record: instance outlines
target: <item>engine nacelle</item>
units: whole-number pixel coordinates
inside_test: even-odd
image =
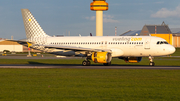
[[[122,59],[126,62],[133,63],[137,63],[141,61],[142,59],[142,57],[119,57],[119,59]]]
[[[107,52],[93,52],[91,56],[92,61],[94,61],[96,63],[110,63],[112,59],[111,53]]]

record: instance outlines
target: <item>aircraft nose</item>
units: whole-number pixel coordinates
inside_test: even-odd
[[[172,47],[169,47],[169,53],[172,54],[176,51],[175,47],[174,46],[170,46]]]

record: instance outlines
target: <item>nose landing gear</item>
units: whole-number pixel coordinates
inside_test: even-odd
[[[150,64],[148,65],[153,66],[155,66],[155,62],[154,64],[153,59],[155,57],[149,56]]]

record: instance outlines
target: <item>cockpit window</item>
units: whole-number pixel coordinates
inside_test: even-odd
[[[169,44],[169,43],[165,41],[164,44]]]
[[[168,42],[166,41],[158,41],[157,44],[168,44]]]

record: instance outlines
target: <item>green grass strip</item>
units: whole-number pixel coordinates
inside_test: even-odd
[[[180,85],[180,70],[143,70],[137,69],[139,70],[133,69],[129,70],[119,69],[0,69],[0,100],[3,101],[63,101],[80,101],[78,100],[87,101],[146,101],[174,101],[172,100],[179,101],[180,99],[180,89],[179,91]]]

